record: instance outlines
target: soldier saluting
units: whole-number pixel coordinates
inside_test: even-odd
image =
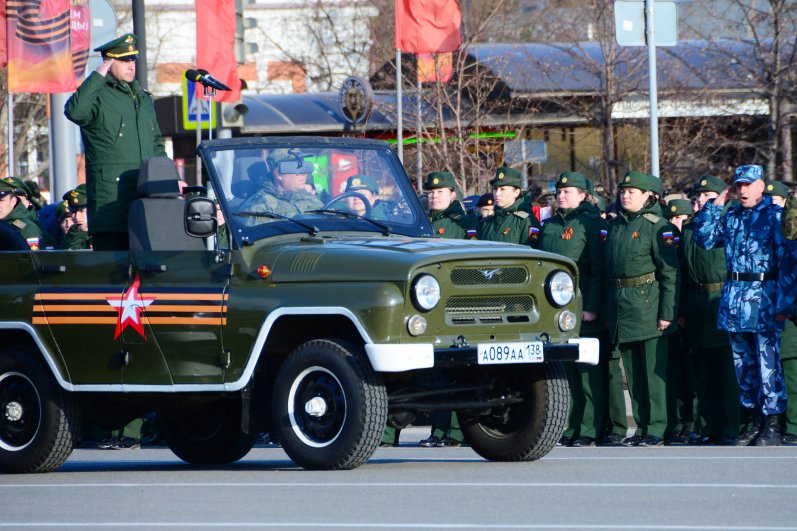
[[[787,398],[780,356],[780,336],[794,305],[796,288],[793,252],[780,231],[782,209],[773,203],[770,197],[764,195],[763,167],[756,165],[744,165],[736,168],[734,184],[740,202],[721,215],[729,189],[725,189],[717,198],[703,207],[696,218],[695,239],[702,246],[708,249],[724,245],[727,276],[722,290],[717,326],[729,332],[737,378],[741,392],[741,403],[747,416],[753,420],[736,441],[736,445],[772,446],[781,444],[781,415],[785,411]]]

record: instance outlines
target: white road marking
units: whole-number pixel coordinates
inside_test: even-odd
[[[260,487],[271,488],[343,488],[347,487],[358,488],[425,488],[436,489],[442,487],[478,488],[491,487],[562,488],[681,488],[709,489],[725,488],[736,489],[797,489],[797,484],[729,484],[707,483],[596,483],[536,482],[384,482],[326,482],[320,483],[304,482],[288,483],[284,482],[272,483],[241,482],[209,483],[175,482],[173,483],[82,483],[36,484],[0,484],[0,488],[45,488],[49,489],[76,488],[166,488],[185,487],[218,488]]]

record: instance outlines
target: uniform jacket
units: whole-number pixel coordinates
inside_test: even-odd
[[[314,195],[304,190],[293,192],[278,190],[273,181],[268,180],[263,187],[244,202],[237,210],[251,212],[268,212],[290,217],[315,209],[319,209],[323,206],[321,200]],[[269,219],[259,219],[255,217],[243,218],[243,224],[251,226],[267,222]]]
[[[80,127],[86,154],[86,166],[89,230],[93,233],[122,232],[126,234],[128,225],[127,216],[130,204],[137,196],[137,185],[139,168],[143,160],[155,156],[166,156],[161,132],[158,125],[151,95],[141,89],[137,80],[129,83],[93,72],[70,98],[65,107],[65,115]]]
[[[724,246],[726,271],[745,273],[777,273],[777,280],[757,281],[726,281],[722,291],[717,326],[731,332],[762,332],[783,330],[783,322],[774,321],[775,314],[791,315],[797,287],[793,244],[785,239],[781,232],[781,207],[773,204],[769,196],[764,196],[759,204],[751,208],[734,205],[723,216],[721,207],[708,202],[696,216],[694,237],[697,243],[707,249]]]
[[[686,334],[690,346],[698,350],[729,346],[728,333],[717,328],[717,320],[721,296],[721,291],[708,290],[705,286],[723,283],[726,277],[725,252],[723,246],[708,250],[698,245],[694,239],[695,226],[694,221],[684,225],[679,248],[679,257],[681,265],[681,294],[679,304],[679,314],[684,317]]]
[[[579,271],[578,286],[583,298],[583,311],[599,314],[599,320],[592,322],[581,322],[580,335],[590,335],[599,333],[603,327],[601,316],[605,288],[604,267],[604,249],[607,225],[594,205],[585,202],[574,209],[558,209],[554,215],[544,221],[538,246],[541,250],[566,256],[576,262]]]
[[[10,225],[16,229],[26,241],[31,250],[38,250],[52,247],[54,243],[49,234],[44,232],[39,225],[35,214],[25,208],[19,200],[14,208],[2,221]]]
[[[658,320],[675,321],[679,285],[680,281],[677,252],[676,229],[661,216],[661,209],[657,203],[634,213],[628,213],[621,209],[618,215],[608,221],[608,234],[605,252],[607,287],[604,314],[613,344],[645,340],[675,331],[675,323],[663,332],[658,330]],[[616,280],[638,277],[651,273],[656,279],[635,287],[617,287]]]
[[[91,249],[89,236],[88,232],[82,230],[78,224],[76,224],[71,226],[64,238],[60,246],[61,249],[76,250],[82,250]]]
[[[429,217],[434,233],[440,237],[451,239],[476,239],[478,235],[478,222],[475,217],[468,214],[460,201],[454,200],[445,210],[431,211]]]
[[[480,239],[485,240],[522,244],[532,246],[536,245],[539,237],[540,223],[534,215],[520,209],[523,198],[519,198],[515,203],[505,208],[495,206],[494,215],[484,220]]]

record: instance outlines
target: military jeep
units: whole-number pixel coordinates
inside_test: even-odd
[[[262,432],[278,443],[295,463],[309,469],[350,469],[365,463],[377,448],[386,425],[402,427],[433,410],[456,410],[467,443],[481,456],[496,461],[535,460],[550,452],[565,426],[569,398],[561,361],[597,363],[598,341],[577,338],[581,308],[575,263],[563,257],[516,245],[437,239],[398,159],[386,143],[362,139],[277,137],[210,140],[197,149],[209,181],[181,197],[173,164],[167,159],[150,159],[142,165],[138,187],[140,197],[130,206],[130,251],[31,251],[6,244],[0,255],[0,470],[10,473],[54,471],[71,455],[84,419],[113,430],[148,412],[156,412],[167,445],[183,461],[199,464],[226,464],[244,458]],[[302,190],[283,191],[274,212],[263,192],[290,171],[298,173]],[[368,175],[378,183],[378,201],[373,203],[351,184]]]

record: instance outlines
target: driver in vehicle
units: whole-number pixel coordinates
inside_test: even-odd
[[[377,219],[388,219],[388,214],[384,206],[379,200],[379,186],[375,178],[369,175],[357,174],[348,178],[344,193],[357,193],[345,198],[346,204],[350,212],[359,215]],[[362,198],[365,198],[369,203],[370,209],[370,213],[368,213]]]
[[[307,191],[306,186],[308,175],[312,173],[314,169],[313,163],[305,160],[301,154],[289,156],[274,164],[271,179],[267,178],[262,188],[250,197],[238,207],[239,211],[256,213],[263,212],[289,217],[322,207],[321,199]],[[255,225],[263,222],[255,218],[242,220],[249,225]]]

